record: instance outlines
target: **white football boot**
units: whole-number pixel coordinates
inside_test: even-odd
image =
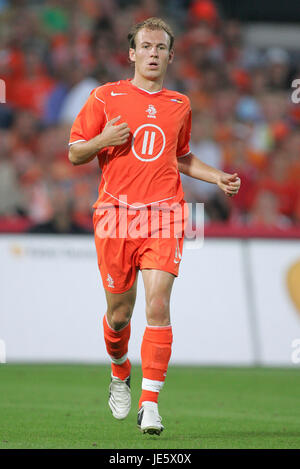
[[[111,375],[111,382],[109,388],[109,406],[112,412],[113,416],[117,419],[121,420],[126,418],[130,410],[131,406],[130,376],[124,381],[119,378],[115,377]]]
[[[137,425],[140,429],[142,433],[154,434],[159,435],[165,429],[161,422],[162,420],[158,412],[158,406],[156,402],[145,401],[142,405],[138,412]]]

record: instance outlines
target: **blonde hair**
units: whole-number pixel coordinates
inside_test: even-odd
[[[156,17],[152,17],[134,25],[133,25],[128,35],[129,47],[135,50],[136,46],[135,40],[137,34],[141,29],[156,30],[164,30],[168,35],[170,40],[169,49],[170,51],[173,47],[174,43],[174,34],[170,26],[161,19]]]

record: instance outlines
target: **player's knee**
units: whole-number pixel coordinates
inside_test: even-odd
[[[130,320],[132,313],[132,308],[128,305],[122,305],[117,308],[112,310],[113,311],[108,312],[109,323],[111,327],[115,330],[119,330],[126,326]]]
[[[170,324],[169,309],[169,299],[162,295],[155,295],[150,299],[148,300],[147,305],[147,320],[149,325],[160,325],[162,326]]]

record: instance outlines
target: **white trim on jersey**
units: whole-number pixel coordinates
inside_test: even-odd
[[[189,152],[183,155],[177,156],[177,158],[182,158],[189,155],[191,152],[190,150]]]
[[[105,105],[105,102],[98,97],[96,93],[97,93],[97,88],[94,93],[95,98],[97,99]]]
[[[123,201],[114,196],[106,190],[105,191],[105,186],[103,189],[104,192],[113,198],[118,201],[122,204],[126,206],[132,207],[136,209],[137,209],[151,205],[157,203],[172,199],[176,197],[176,195],[168,198],[163,199],[145,204],[139,205],[140,206],[130,204]],[[106,179],[105,181],[104,173],[102,173],[102,174],[106,185]]]
[[[72,142],[71,141],[68,145],[70,146],[76,143],[82,142],[86,142],[86,140],[82,139]]]
[[[161,91],[163,90],[161,89],[157,91],[151,92],[140,87],[135,86],[137,87],[135,88],[137,88],[144,91],[149,94],[155,94],[160,92]],[[134,86],[136,85],[131,84]]]
[[[94,94],[95,98],[104,104],[104,112],[106,117],[106,121],[108,122],[108,118],[105,107],[106,105],[106,103],[104,101],[97,97],[96,91],[97,91],[96,89]]]

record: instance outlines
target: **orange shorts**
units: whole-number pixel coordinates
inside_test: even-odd
[[[160,222],[151,223],[149,209],[144,209],[142,219],[135,214],[130,214],[128,208],[114,207],[114,210],[96,209],[93,218],[98,264],[105,290],[115,293],[122,293],[130,289],[134,283],[138,270],[149,269],[156,269],[166,271],[177,277],[182,254],[184,235],[184,230],[188,214],[184,213],[182,204],[182,213],[178,212],[166,222],[161,223],[161,212],[160,216]],[[131,229],[124,229],[119,218],[121,212],[127,219],[127,225],[131,226]]]

